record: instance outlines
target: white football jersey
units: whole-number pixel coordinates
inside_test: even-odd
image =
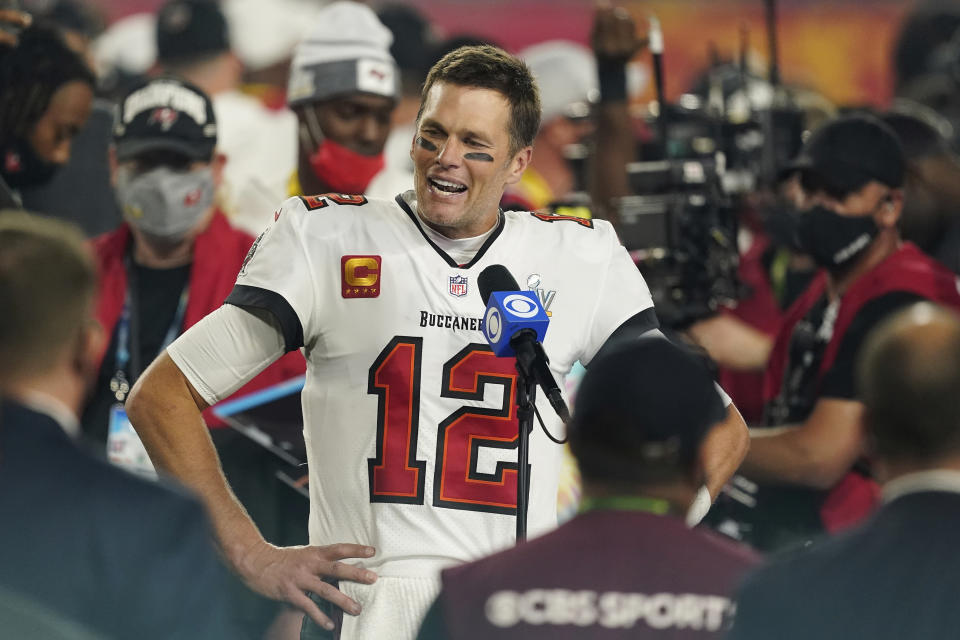
[[[311,544],[354,542],[375,546],[378,555],[368,565],[384,576],[436,575],[438,568],[483,556],[513,543],[515,537],[517,434],[514,359],[494,357],[482,335],[483,307],[476,276],[488,265],[504,264],[522,288],[536,290],[552,318],[543,343],[559,386],[576,361],[589,362],[612,332],[631,318],[655,319],[648,288],[608,223],[511,211],[501,213],[497,227],[469,264],[459,265],[427,238],[417,218],[414,191],[391,201],[334,195],[290,198],[275,215],[275,223],[259,238],[240,273],[229,303],[270,309],[279,319],[289,349],[302,347],[309,366],[302,398],[309,471]],[[554,526],[561,448],[535,427],[531,437],[529,529],[532,536]],[[563,426],[540,393],[538,410],[554,436],[563,436]]]

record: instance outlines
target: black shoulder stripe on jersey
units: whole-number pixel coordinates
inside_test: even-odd
[[[658,329],[660,325],[654,308],[652,306],[636,314],[620,325],[607,339],[594,357],[595,359],[608,350],[611,346],[624,339],[628,339],[637,338],[651,330]]]
[[[397,195],[395,199],[398,204],[411,220],[431,247],[453,268],[462,269],[468,269],[478,262],[503,231],[505,224],[505,218],[501,209],[498,213],[498,222],[497,227],[494,232],[490,235],[477,252],[473,259],[464,265],[459,264],[429,238],[429,237],[424,231],[416,215],[402,197],[402,195]]]
[[[248,307],[266,310],[275,316],[283,333],[285,344],[285,350],[289,352],[298,349],[304,345],[303,329],[299,318],[287,300],[278,293],[262,288],[244,285],[236,285],[225,301],[225,303],[243,308]]]

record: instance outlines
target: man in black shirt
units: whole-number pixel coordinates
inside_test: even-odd
[[[125,396],[140,373],[184,328],[190,296],[189,278],[194,258],[196,236],[206,227],[214,213],[214,193],[222,172],[223,158],[215,155],[216,123],[210,100],[202,92],[181,81],[165,79],[147,83],[133,90],[120,105],[114,133],[115,146],[111,151],[112,174],[117,200],[128,224],[121,228],[123,239],[115,232],[97,239],[96,246],[101,262],[101,286],[112,290],[101,293],[100,316],[112,336],[101,365],[94,395],[83,416],[84,432],[95,441],[107,443],[109,458],[133,470],[149,473],[153,469],[121,410]],[[106,258],[117,243],[124,245],[121,258],[125,280],[112,280]],[[103,311],[107,301],[122,302],[117,319]],[[113,294],[122,286],[121,300]]]
[[[97,315],[108,336],[93,383],[93,395],[82,417],[84,436],[98,448],[105,448],[110,461],[152,477],[154,467],[125,416],[124,401],[134,382],[161,351],[185,330],[221,306],[231,290],[254,238],[231,227],[215,203],[214,193],[220,182],[224,157],[215,151],[217,128],[211,100],[193,85],[170,78],[160,78],[132,88],[120,104],[114,129],[113,172],[117,198],[126,220],[119,228],[94,240],[100,282]],[[203,414],[223,465],[224,472],[248,509],[268,531],[276,530],[277,515],[272,488],[273,476],[259,472],[263,467],[259,449],[208,411]],[[286,355],[236,393],[242,394],[301,375],[306,367],[299,352]],[[249,600],[245,594],[240,608],[251,627],[265,626],[274,609],[271,603]]]
[[[125,397],[137,377],[174,338],[208,314],[222,306],[255,239],[231,226],[215,203],[215,192],[221,180],[224,157],[215,151],[217,127],[210,99],[195,87],[183,81],[163,77],[133,88],[121,103],[114,132],[113,171],[117,200],[124,212],[125,224],[94,241],[101,287],[96,312],[111,341],[102,356],[93,397],[82,418],[86,436],[101,445],[110,439],[109,456],[134,468],[151,472],[146,456],[121,411]],[[283,357],[237,393],[241,394],[303,374],[303,357],[297,353]],[[216,440],[228,438],[224,423],[208,412],[204,416]]]

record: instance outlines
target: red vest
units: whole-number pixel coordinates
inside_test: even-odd
[[[254,239],[249,235],[231,227],[226,218],[220,211],[216,211],[206,229],[196,237],[189,279],[189,297],[185,311],[184,330],[190,328],[205,316],[220,307],[232,289],[244,258]],[[97,302],[97,316],[108,337],[112,335],[123,308],[127,287],[127,274],[123,259],[133,238],[128,226],[125,222],[118,229],[95,238],[93,243],[99,278],[99,296]],[[298,351],[286,355],[266,369],[231,397],[237,397],[305,373],[305,361]],[[203,415],[211,427],[224,426],[208,409]],[[99,357],[101,365],[106,351],[106,344]]]
[[[871,270],[856,280],[842,296],[832,336],[825,350],[818,376],[818,382],[832,367],[846,331],[865,304],[886,294],[894,292],[912,293],[945,306],[960,309],[960,293],[957,276],[911,243],[904,243],[900,248]],[[820,512],[827,531],[836,531],[858,522],[871,512],[879,495],[879,488],[876,483],[859,474],[850,472],[831,491]],[[788,310],[773,347],[764,380],[764,399],[768,402],[775,398],[780,391],[788,362],[790,342],[795,326],[826,293],[827,274],[823,270]]]
[[[739,301],[734,309],[721,309],[722,313],[735,317],[773,339],[777,334],[782,314],[775,297],[763,259],[764,252],[770,247],[770,238],[761,230],[752,229],[754,236],[749,249],[741,255],[737,275],[741,282],[749,287],[751,292],[749,296]],[[747,423],[757,423],[763,418],[763,371],[738,371],[721,367],[718,372],[718,383],[731,398]]]

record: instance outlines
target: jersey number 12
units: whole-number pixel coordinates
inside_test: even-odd
[[[497,358],[486,344],[469,344],[444,364],[441,397],[482,401],[487,384],[503,386],[503,406],[499,408],[463,406],[438,424],[433,489],[433,505],[440,507],[516,515],[517,463],[498,462],[493,473],[482,473],[476,468],[480,448],[517,448],[518,424],[514,391],[516,375],[514,358]],[[422,337],[397,336],[385,347],[369,370],[368,393],[378,396],[377,440],[376,457],[368,460],[370,498],[372,502],[424,504],[426,462],[416,458],[419,427],[419,408],[421,385]]]

